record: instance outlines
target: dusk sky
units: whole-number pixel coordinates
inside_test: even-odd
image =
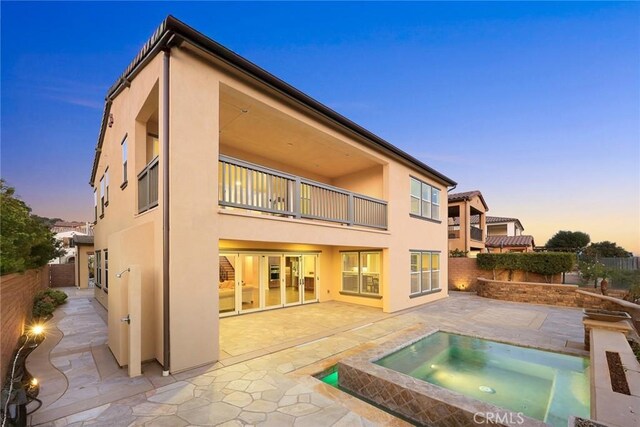
[[[91,220],[93,208],[92,190],[88,184],[105,93],[167,14],[171,14],[459,182],[456,192],[479,189],[489,205],[489,215],[517,217],[540,246],[557,230],[581,230],[591,235],[592,241],[612,240],[638,255],[640,251],[640,3],[228,3],[1,3],[1,175],[38,214],[70,220]]]

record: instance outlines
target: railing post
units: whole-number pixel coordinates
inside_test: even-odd
[[[348,197],[348,223],[351,227],[354,223],[355,216],[354,213],[354,198],[353,193],[349,192]]]
[[[301,216],[301,181],[300,177],[296,177],[294,184],[294,202],[293,207],[294,217],[296,218],[300,218]]]

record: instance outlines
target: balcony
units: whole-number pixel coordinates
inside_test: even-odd
[[[360,226],[387,230],[387,202],[314,181],[233,158],[221,155],[219,159],[219,205],[229,207],[239,208],[296,218],[302,218],[334,222],[352,226]]]
[[[460,236],[460,231],[459,226],[448,226],[448,238],[451,239],[458,239]]]
[[[474,226],[470,226],[470,236],[472,240],[483,242],[484,241],[483,237],[483,233],[482,229],[479,228]]]
[[[156,156],[152,161],[148,163],[142,171],[138,175],[138,213],[144,212],[158,205],[158,175],[159,157]]]

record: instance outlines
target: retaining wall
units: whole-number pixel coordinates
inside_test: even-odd
[[[621,310],[620,306],[612,301],[599,298],[595,293],[592,295],[588,292],[579,293],[575,292],[580,288],[576,285],[558,284],[536,283],[486,279],[480,278],[476,290],[479,296],[494,299],[508,301],[550,305],[561,306],[613,310]]]

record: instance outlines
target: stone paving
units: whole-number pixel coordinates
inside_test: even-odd
[[[164,380],[174,382],[164,385],[157,381],[153,388],[132,396],[102,404],[88,410],[67,415],[40,425],[107,426],[151,425],[158,426],[209,425],[236,426],[246,425],[275,426],[337,426],[406,425],[403,421],[327,385],[310,376],[331,366],[338,360],[386,341],[415,328],[430,327],[503,341],[584,355],[579,346],[583,335],[580,310],[487,300],[474,295],[453,293],[450,298],[397,314],[390,315],[364,316],[354,326],[308,342],[232,364],[223,361],[212,366],[171,376]],[[361,314],[361,306],[325,303],[313,306],[328,318],[351,309]],[[235,318],[240,328],[243,317],[249,325],[256,320],[248,315]],[[286,309],[276,312],[286,324]]]

